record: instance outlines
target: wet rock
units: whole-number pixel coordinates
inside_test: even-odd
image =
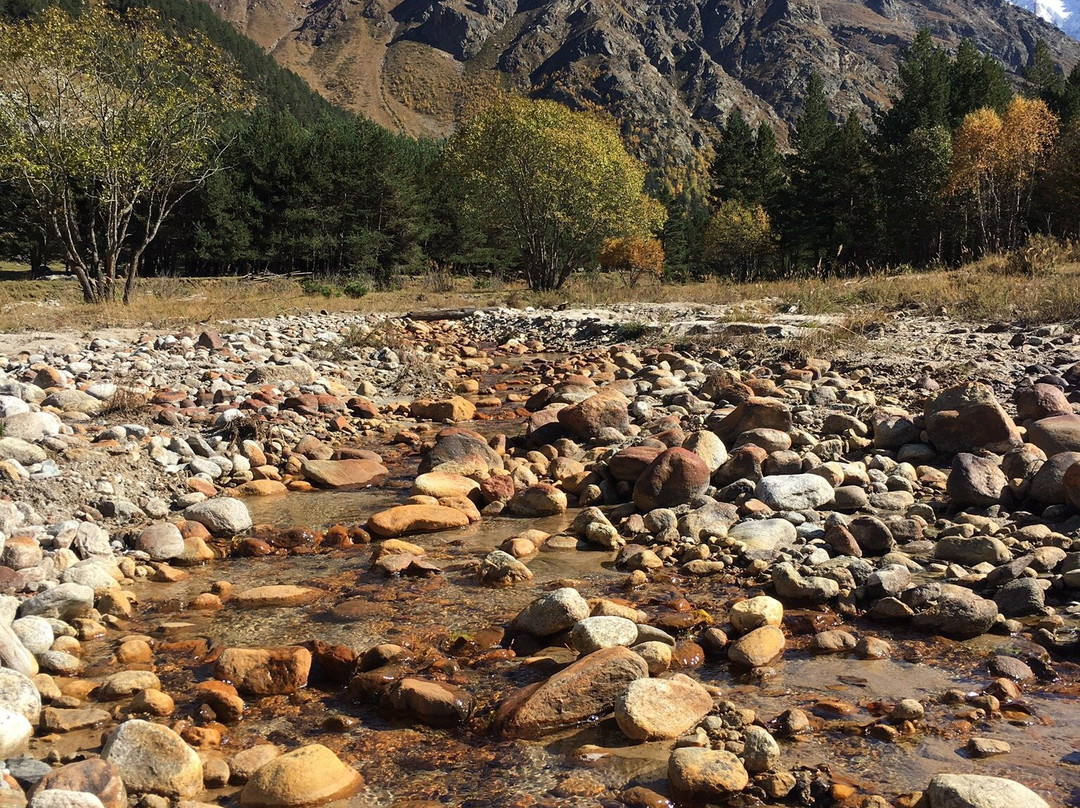
[[[274,758],[254,772],[239,795],[240,806],[254,808],[294,808],[317,805],[336,799],[343,799],[353,794],[364,781],[354,769],[345,765],[331,750],[320,744],[312,744]]]
[[[1005,475],[994,460],[967,453],[958,453],[953,459],[947,483],[947,492],[955,505],[960,506],[988,507],[999,503],[1008,487]]]
[[[381,702],[382,706],[391,712],[409,715],[428,725],[435,726],[450,726],[466,722],[473,711],[474,700],[471,694],[459,687],[439,682],[435,682],[412,678],[406,678],[392,685]]]
[[[239,500],[232,498],[221,497],[190,505],[184,512],[184,518],[204,525],[212,535],[225,538],[230,538],[251,529],[253,523],[246,505]]]
[[[472,420],[476,415],[476,405],[460,396],[453,396],[445,399],[435,400],[420,399],[413,402],[409,410],[413,418],[424,420],[440,421],[451,421],[455,422]]]
[[[320,487],[327,488],[359,488],[368,486],[388,474],[388,469],[380,462],[369,459],[318,460],[305,460],[300,468],[305,479]]]
[[[521,690],[500,704],[496,714],[495,725],[506,735],[513,737],[537,737],[559,729],[565,728],[611,711],[617,698],[623,694],[631,681],[648,677],[648,666],[642,658],[625,647],[605,648],[580,659],[544,682]]]
[[[128,808],[127,791],[117,768],[103,759],[97,758],[72,763],[51,771],[40,780],[31,793],[35,795],[48,790],[59,790],[90,793],[96,796],[105,808]]]
[[[481,486],[477,481],[463,475],[449,472],[429,472],[416,477],[410,490],[411,495],[422,495],[429,496],[439,499],[449,497],[471,497],[480,490]]]
[[[832,486],[821,475],[808,474],[799,474],[767,476],[758,481],[754,496],[776,511],[800,511],[818,508],[832,501],[834,494]]]
[[[967,565],[973,565],[986,562],[996,566],[1008,562],[1013,557],[1008,548],[1001,540],[991,536],[948,536],[938,540],[935,549],[935,558]]]
[[[128,791],[139,793],[153,793],[172,797],[191,798],[203,790],[203,768],[199,755],[168,727],[137,719],[121,723],[108,737],[102,749],[101,758],[114,767]]]
[[[965,746],[965,751],[973,758],[980,759],[1005,754],[1011,753],[1011,746],[1008,742],[1001,740],[986,738],[978,738],[972,737]]]
[[[780,747],[774,738],[765,728],[758,726],[749,726],[743,734],[744,749],[741,757],[746,770],[752,774],[764,772],[771,770],[779,763],[781,755]]]
[[[731,752],[691,747],[674,749],[669,759],[668,778],[672,787],[677,793],[702,798],[725,798],[744,789],[749,781],[748,774],[741,761]]]
[[[614,707],[616,721],[624,734],[632,740],[643,741],[678,737],[698,723],[713,708],[713,700],[708,691],[694,680],[682,674],[677,674],[669,678],[659,679],[639,679],[631,682],[623,695],[616,699]]]
[[[1048,803],[1024,785],[1008,779],[974,774],[938,774],[932,778],[926,792],[930,808],[1049,808]]]
[[[949,454],[985,449],[994,452],[1005,452],[1020,445],[1022,441],[1014,423],[997,401],[992,388],[985,384],[969,382],[946,389],[927,405],[925,417],[926,428],[930,441],[940,453]]]
[[[785,638],[781,629],[772,625],[765,625],[752,631],[736,640],[729,645],[727,650],[728,658],[735,664],[751,668],[759,667],[770,663],[782,654],[786,644]]]
[[[838,629],[823,631],[815,634],[811,641],[810,650],[815,653],[826,654],[839,653],[852,650],[856,647],[857,641],[856,637],[847,631]]]
[[[106,677],[98,688],[97,695],[100,700],[115,700],[129,697],[141,690],[150,688],[161,689],[161,684],[157,676],[149,671],[131,670],[133,671],[121,671]]]
[[[546,637],[571,628],[578,622],[588,617],[591,610],[586,600],[573,587],[564,587],[536,599],[523,609],[513,620],[512,625],[513,630],[527,633],[537,637]]]
[[[135,542],[135,549],[147,553],[153,561],[167,561],[182,555],[184,551],[184,538],[177,526],[171,523],[164,522],[151,525],[143,529]]]
[[[549,483],[541,482],[529,486],[518,492],[507,504],[507,511],[514,516],[536,518],[557,515],[565,512],[567,508],[567,499],[565,493]]]
[[[638,626],[631,620],[618,616],[596,616],[583,619],[574,626],[571,637],[574,648],[583,656],[603,648],[634,645],[638,636]]]
[[[478,575],[480,582],[486,586],[501,587],[511,586],[517,583],[533,580],[533,574],[526,565],[507,553],[500,550],[495,550],[488,554],[484,559],[479,568]]]
[[[315,601],[324,593],[320,590],[307,587],[291,585],[269,585],[247,589],[232,596],[230,603],[242,608],[262,608],[295,606],[307,604]]]
[[[946,635],[962,638],[974,637],[984,633],[991,627],[997,618],[998,608],[994,601],[985,599],[964,588],[948,585],[943,585],[939,596],[935,602],[915,614],[913,621],[916,626],[930,629]]]
[[[254,773],[272,760],[280,756],[282,752],[278,746],[268,743],[257,743],[256,745],[238,752],[229,759],[230,781],[233,785],[244,785]]]
[[[662,452],[650,463],[637,479],[633,492],[634,503],[639,510],[648,511],[658,508],[674,507],[689,501],[706,489],[709,484],[710,470],[699,456],[687,449],[676,447]]]
[[[780,626],[783,620],[783,606],[781,602],[769,596],[758,596],[732,604],[728,617],[734,628],[740,632],[748,632],[765,625]]]
[[[409,535],[447,530],[467,526],[469,522],[468,516],[457,509],[436,505],[400,505],[379,512],[371,516],[367,525],[368,530],[375,536],[382,538],[392,538]]]
[[[226,648],[219,656],[215,666],[214,677],[235,685],[239,690],[258,696],[286,694],[294,692],[307,684],[312,658],[310,650],[299,646],[260,649]]]

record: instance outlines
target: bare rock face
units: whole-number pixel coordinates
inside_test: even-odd
[[[504,734],[513,737],[536,737],[574,725],[610,711],[631,682],[648,677],[648,665],[641,656],[624,647],[613,647],[599,650],[580,659],[544,682],[523,689],[501,703],[496,714],[495,722]]]

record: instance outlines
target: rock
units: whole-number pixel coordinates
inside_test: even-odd
[[[986,738],[978,738],[974,737],[969,739],[965,747],[966,752],[973,758],[980,759],[1008,753],[1011,752],[1011,746],[1008,742],[1001,740]]]
[[[788,561],[774,566],[772,576],[773,584],[780,597],[788,600],[805,601],[812,603],[823,603],[839,595],[840,591],[839,585],[834,579],[816,576],[802,576]]]
[[[0,706],[0,760],[17,756],[26,751],[33,732],[33,727],[24,714]]]
[[[1013,558],[1008,548],[1001,540],[991,536],[950,536],[939,539],[935,547],[935,558],[970,565],[986,562],[996,566],[1007,562]]]
[[[715,798],[725,798],[744,789],[749,781],[748,774],[741,761],[731,752],[692,747],[674,749],[669,759],[668,778],[673,789],[680,794],[708,799]]]
[[[130,670],[109,675],[103,680],[97,691],[98,698],[104,700],[115,700],[129,697],[142,690],[149,689],[161,689],[161,684],[157,676],[152,672],[148,671]]]
[[[1048,803],[1035,793],[1022,784],[1004,778],[972,774],[938,774],[932,778],[926,792],[930,808],[1049,808]]]
[[[38,663],[34,656],[22,643],[14,631],[6,625],[0,622],[0,666],[10,669],[26,676],[35,676],[38,672]]]
[[[573,627],[571,638],[574,648],[583,656],[603,648],[634,645],[638,636],[638,629],[636,623],[624,617],[616,616],[597,616],[584,618]]]
[[[457,509],[436,505],[398,505],[371,515],[367,525],[369,531],[374,535],[381,538],[388,538],[447,530],[464,527],[469,524],[468,516]]]
[[[558,421],[574,438],[585,441],[590,441],[599,438],[603,430],[610,428],[624,434],[629,426],[628,401],[624,395],[613,389],[605,388],[583,400],[558,411]]]
[[[257,366],[248,374],[246,380],[247,384],[266,385],[271,385],[281,388],[283,383],[291,383],[291,385],[301,385],[312,384],[319,377],[314,369],[307,363],[298,360],[285,364],[265,364]]]
[[[136,714],[142,713],[162,717],[171,715],[175,709],[175,702],[168,694],[156,689],[147,689],[139,692],[133,697],[130,706],[130,712]]]
[[[86,792],[66,790],[50,790],[36,793],[28,802],[28,808],[105,808],[100,800],[94,795]]]
[[[534,576],[527,566],[513,556],[501,550],[494,550],[486,556],[480,566],[478,576],[481,583],[487,586],[500,587],[511,586],[517,583],[532,580]]]
[[[1069,468],[1080,461],[1080,452],[1064,452],[1051,456],[1042,464],[1031,478],[1028,493],[1031,499],[1048,504],[1064,504],[1068,502],[1065,480]]]
[[[667,671],[671,667],[673,654],[671,645],[660,641],[649,641],[632,646],[631,650],[638,654],[646,661],[651,676],[656,676]]]
[[[51,771],[42,778],[32,791],[33,795],[50,790],[61,790],[94,794],[105,808],[127,808],[128,802],[127,791],[117,768],[108,762],[99,758],[91,759],[72,763]]]
[[[306,686],[313,657],[308,649],[298,646],[283,647],[259,649],[227,648],[219,656],[215,666],[214,677],[235,685],[239,690],[258,696],[288,694]]]
[[[512,628],[517,631],[527,633],[537,637],[546,637],[571,628],[579,621],[589,617],[590,609],[586,600],[573,587],[564,587],[536,599],[523,609],[512,621]]]
[[[722,441],[712,432],[705,430],[700,430],[689,434],[683,442],[683,447],[695,453],[704,463],[710,474],[716,471],[728,458],[728,453]]]
[[[676,447],[662,452],[649,464],[637,479],[633,491],[634,504],[640,511],[650,511],[657,508],[675,507],[687,502],[705,491],[709,484],[711,472],[703,460],[695,453],[687,449]]]
[[[1001,613],[1007,617],[1018,617],[1036,614],[1045,607],[1045,591],[1039,580],[1024,577],[1010,582],[1001,587],[994,595],[993,599]]]
[[[240,794],[239,805],[252,808],[291,808],[316,805],[351,796],[364,781],[354,769],[347,766],[328,748],[319,744],[312,744],[274,758],[253,773]]]
[[[742,756],[743,764],[749,773],[754,774],[768,771],[774,768],[780,762],[781,752],[779,745],[770,733],[763,727],[752,725],[746,729],[743,736],[744,750]]]
[[[0,669],[0,708],[24,716],[31,724],[36,724],[40,714],[42,702],[38,689],[27,675],[5,667]]]
[[[153,561],[167,561],[182,555],[184,551],[184,539],[178,527],[174,524],[166,522],[151,525],[143,529],[135,542],[135,549],[147,553]]]
[[[659,447],[639,445],[621,449],[608,459],[608,470],[614,479],[622,481],[635,482],[648,466],[665,450]]]
[[[963,452],[954,456],[947,484],[947,492],[955,505],[960,506],[988,507],[999,503],[1007,488],[1008,484],[1004,473],[994,460]]]
[[[818,508],[832,501],[835,493],[829,482],[819,475],[806,473],[800,474],[767,476],[758,481],[754,496],[776,511],[803,511]]]
[[[0,460],[13,460],[25,466],[29,466],[45,462],[48,457],[47,453],[38,445],[16,437],[1,437],[0,442]]]
[[[238,752],[229,759],[228,763],[231,775],[230,782],[235,785],[243,785],[261,768],[272,760],[280,756],[282,752],[278,746],[270,743],[257,743],[256,745]]]
[[[93,728],[104,724],[112,720],[112,714],[105,710],[96,708],[79,708],[67,709],[48,707],[43,710],[41,724],[42,728],[48,732],[57,732],[64,733]]]
[[[941,593],[936,602],[917,612],[913,618],[914,624],[919,627],[928,628],[943,634],[960,638],[970,638],[985,633],[995,622],[998,612],[998,608],[994,601],[985,599],[964,588],[943,584]]]
[[[568,504],[566,494],[550,483],[541,482],[528,486],[516,494],[507,504],[506,511],[514,516],[536,518],[563,514],[566,510]]]
[[[62,429],[62,422],[54,413],[42,412],[27,412],[14,414],[4,419],[4,437],[12,438],[31,443],[36,443],[50,436],[58,435]]]
[[[783,606],[781,602],[769,596],[758,596],[732,604],[728,617],[732,625],[738,632],[745,633],[765,625],[781,626],[783,618]]]
[[[847,631],[836,629],[838,630],[828,630],[817,633],[812,639],[810,648],[813,653],[827,654],[844,652],[854,649],[857,643],[856,637]]]
[[[94,592],[92,588],[75,583],[64,583],[43,591],[21,604],[19,611],[20,616],[32,616],[53,617],[67,621],[86,616],[94,607]]]
[[[234,595],[230,602],[239,607],[246,608],[257,608],[280,607],[303,605],[313,602],[323,595],[322,591],[314,588],[291,585],[267,585],[245,590]]]
[[[43,558],[43,551],[36,540],[28,536],[14,536],[7,539],[0,554],[0,563],[14,570],[30,569],[39,565]]]
[[[405,678],[392,685],[381,702],[382,706],[392,712],[407,714],[426,724],[437,727],[461,724],[467,721],[473,710],[474,700],[470,694],[461,688],[446,683],[427,681],[414,678]]]
[[[389,470],[380,462],[368,459],[320,460],[306,460],[302,463],[301,471],[305,479],[320,487],[327,488],[358,488],[368,486],[388,474]]]
[[[926,428],[930,441],[940,453],[951,454],[982,449],[1002,453],[1020,445],[1022,441],[1014,423],[997,401],[992,388],[985,384],[968,382],[946,389],[927,405],[925,416]]]
[[[249,530],[253,524],[247,506],[239,500],[226,497],[219,497],[189,506],[184,511],[184,518],[204,525],[213,536],[230,538]]]
[[[728,537],[743,543],[748,552],[762,552],[766,553],[791,547],[799,537],[793,524],[785,519],[765,519],[763,520],[744,520],[728,530]]]
[[[694,726],[711,711],[713,704],[712,696],[701,684],[682,674],[677,674],[671,678],[659,679],[642,678],[631,682],[624,693],[614,702],[615,719],[623,733],[632,740],[641,741],[672,738],[679,736]]]
[[[203,768],[199,755],[172,730],[164,726],[133,718],[121,724],[108,737],[102,749],[101,758],[114,767],[128,791],[139,793],[154,793],[172,797],[191,798],[203,790]]]
[[[1028,425],[1027,440],[1039,448],[1049,457],[1062,452],[1080,452],[1080,415],[1069,414],[1049,417],[1038,420]]]
[[[472,420],[476,415],[476,405],[460,396],[453,396],[447,399],[435,400],[417,400],[412,403],[410,410],[412,417],[420,420],[445,421],[465,421]]]
[[[648,677],[648,665],[640,656],[623,647],[613,647],[600,650],[581,658],[544,682],[522,689],[501,703],[496,713],[495,724],[505,735],[513,737],[536,737],[577,724],[609,712],[630,682]]]
[[[792,417],[789,408],[781,401],[771,398],[752,396],[740,403],[712,429],[726,446],[732,446],[739,435],[746,431],[763,428],[789,432],[792,425]]]
[[[413,495],[422,495],[429,496],[439,499],[449,497],[471,497],[480,490],[481,486],[477,481],[463,475],[449,472],[440,472],[436,471],[418,475],[413,482],[410,492]]]
[[[1014,390],[1013,399],[1016,406],[1018,418],[1022,421],[1034,421],[1053,416],[1072,414],[1073,409],[1066,396],[1060,388],[1050,384],[1038,383],[1030,386],[1019,386]]]
[[[735,664],[751,668],[759,667],[768,664],[782,654],[786,644],[785,638],[781,629],[773,625],[765,625],[751,631],[730,644],[727,650],[728,658]]]

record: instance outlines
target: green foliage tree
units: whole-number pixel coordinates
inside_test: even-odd
[[[982,108],[991,108],[1002,114],[1013,96],[1004,67],[990,55],[981,53],[971,41],[966,39],[961,41],[949,71],[949,92],[950,102],[949,125],[955,129],[967,114]]]
[[[572,111],[554,102],[505,97],[496,99],[463,124],[449,142],[445,152],[447,175],[458,185],[467,214],[489,225],[495,238],[517,251],[523,273],[533,290],[560,289],[575,269],[594,263],[604,239],[649,235],[663,226],[664,208],[644,193],[645,168],[627,153],[614,127],[592,115]]]
[[[752,172],[755,156],[755,134],[737,107],[729,113],[726,123],[719,137],[711,167],[712,191],[711,198],[714,205],[722,201],[732,199],[744,202],[754,193]]]
[[[887,145],[899,145],[915,130],[949,125],[951,104],[950,71],[950,58],[944,49],[934,44],[929,28],[920,29],[911,43],[902,53],[897,76],[897,92],[890,100],[890,108],[877,116],[878,135]]]
[[[730,198],[720,203],[709,219],[705,232],[704,245],[705,259],[717,274],[734,276],[742,280],[759,278],[759,271],[774,248],[774,236],[768,215],[760,204],[746,204]]]
[[[218,125],[223,115],[246,104],[240,81],[216,49],[201,37],[172,38],[161,31],[155,15],[145,12],[122,16],[93,4],[76,19],[59,9],[49,9],[24,22],[0,26],[0,172],[23,185],[44,222],[59,242],[88,302],[114,301],[121,285],[124,302],[128,301],[144,254],[177,204],[217,169]]]

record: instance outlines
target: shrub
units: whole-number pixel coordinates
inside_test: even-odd
[[[370,291],[368,285],[362,281],[354,280],[345,284],[342,290],[345,296],[355,299],[364,298]]]

